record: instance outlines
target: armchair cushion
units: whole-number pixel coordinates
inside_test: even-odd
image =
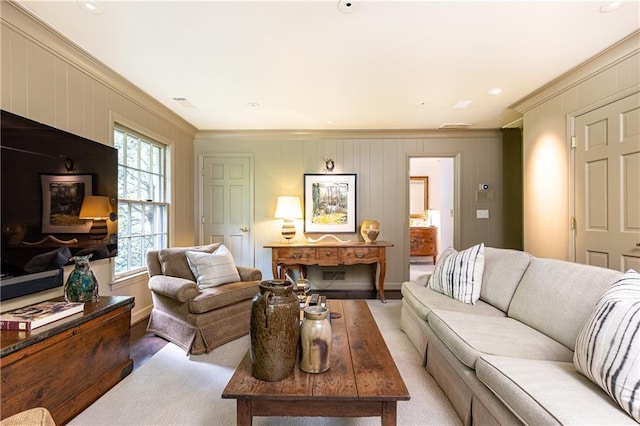
[[[223,284],[240,281],[240,277],[235,265],[233,257],[225,245],[221,245],[212,253],[193,251],[186,251],[186,255],[189,266],[197,281],[197,285],[202,289],[217,286]]]
[[[35,407],[37,408],[27,409],[19,413],[15,414],[0,421],[0,426],[23,426],[27,425],[34,426],[55,426],[54,420],[49,411],[43,407]]]
[[[212,253],[222,244],[216,243],[211,245],[191,247],[178,247],[163,249],[158,252],[158,259],[161,266],[161,270],[163,275],[187,279],[195,282],[196,279],[191,270],[188,263],[185,252],[188,251],[198,251]]]
[[[259,291],[257,286],[257,282],[253,281],[248,282],[238,281],[239,282],[230,283],[219,286],[201,289],[201,293],[189,302],[189,312],[196,314],[200,314],[218,309],[233,304],[252,299]]]

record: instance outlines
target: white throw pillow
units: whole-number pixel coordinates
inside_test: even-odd
[[[240,281],[240,277],[232,256],[228,249],[223,244],[212,253],[196,251],[186,251],[187,260],[200,288],[214,287],[222,284]]]
[[[633,417],[636,421],[640,422],[640,274],[630,269],[601,296],[594,310],[577,336],[574,358],[574,363],[577,370],[599,386],[613,398],[621,408]]]
[[[485,259],[484,248],[484,243],[479,244],[459,252],[452,248],[447,248],[441,255],[436,264],[428,284],[428,288],[451,297],[464,303],[475,304],[480,296]]]

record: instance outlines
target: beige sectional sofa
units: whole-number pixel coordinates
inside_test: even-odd
[[[468,425],[515,424],[543,425],[552,424],[637,424],[598,386],[575,370],[573,359],[576,338],[600,296],[622,273],[611,270],[557,260],[536,258],[525,252],[485,247],[484,266],[480,298],[475,305],[463,303],[427,288],[428,275],[402,285],[402,327],[416,348],[425,358],[427,369],[446,394],[464,423]]]

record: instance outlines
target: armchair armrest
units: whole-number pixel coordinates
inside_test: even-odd
[[[193,299],[201,293],[196,283],[190,280],[176,277],[160,275],[154,275],[149,280],[148,285],[151,291],[173,299],[183,303]]]
[[[261,270],[252,267],[240,266],[236,266],[240,276],[241,281],[262,281],[262,274]]]

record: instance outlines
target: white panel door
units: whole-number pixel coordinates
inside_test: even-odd
[[[635,94],[575,118],[575,209],[576,219],[575,250],[577,262],[624,271],[630,269],[640,270],[640,94]]]
[[[201,198],[202,202],[202,221],[201,244],[207,244],[217,242],[223,243],[229,248],[237,265],[248,266],[254,266],[254,254],[252,233],[253,219],[253,204],[251,158],[240,156],[218,156],[214,157],[203,157],[202,164]]]

